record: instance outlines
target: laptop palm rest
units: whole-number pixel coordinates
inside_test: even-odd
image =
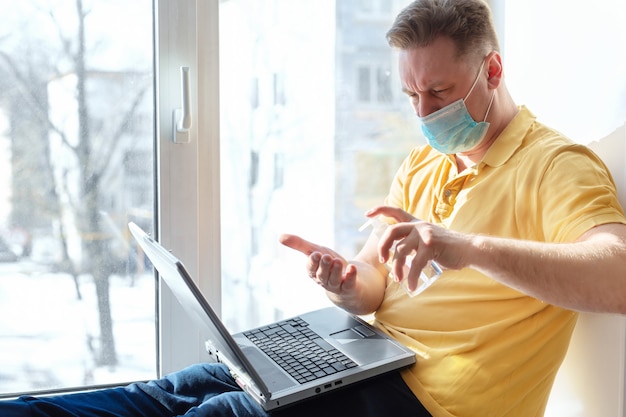
[[[256,348],[251,346],[241,346],[241,349],[250,362],[254,367],[263,377],[265,383],[271,392],[274,392],[294,386],[296,384],[278,368],[275,363]]]

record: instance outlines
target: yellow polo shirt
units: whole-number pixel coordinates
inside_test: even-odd
[[[542,416],[555,375],[566,352],[577,317],[576,313],[543,302],[506,287],[474,270],[465,269],[460,271],[447,270],[428,290],[413,298],[408,297],[399,285],[389,279],[384,301],[375,316],[377,326],[417,352],[417,363],[402,373],[404,380],[434,417]],[[614,222],[626,222],[617,198],[612,178],[602,161],[586,147],[573,143],[557,132],[537,122],[533,114],[524,107],[520,107],[518,114],[501,134],[480,163],[459,173],[453,159],[426,146],[414,149],[400,167],[392,184],[386,203],[401,208],[417,217],[456,231],[546,242],[571,242],[596,225]]]

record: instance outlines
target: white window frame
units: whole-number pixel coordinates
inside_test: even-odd
[[[219,184],[219,151],[218,0],[156,0],[156,29],[157,129],[157,171],[158,193],[157,222],[158,240],[180,258],[218,314],[221,310],[220,223]],[[161,375],[178,370],[187,365],[208,360],[198,329],[175,300],[166,286],[161,284],[158,298],[159,312],[159,367]],[[183,65],[189,67],[192,124],[188,143],[177,144],[172,141],[173,110],[181,107],[180,69]]]

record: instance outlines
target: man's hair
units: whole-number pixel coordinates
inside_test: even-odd
[[[481,0],[416,0],[399,13],[387,34],[387,39],[391,47],[402,49],[409,49],[428,46],[437,38],[442,36],[450,38],[456,44],[458,57],[463,57],[467,55],[474,55],[478,58],[484,58],[490,51],[499,51],[499,45],[492,18],[491,12],[487,4]]]

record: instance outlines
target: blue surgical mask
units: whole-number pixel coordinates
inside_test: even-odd
[[[456,101],[424,117],[419,117],[422,124],[422,131],[431,147],[440,152],[446,154],[454,154],[464,152],[473,148],[480,143],[485,136],[489,127],[489,123],[485,121],[489,113],[494,98],[495,92],[493,93],[484,118],[483,122],[477,122],[472,118],[467,109],[465,102],[472,92],[478,81],[485,62],[484,60],[475,80],[465,98]]]

